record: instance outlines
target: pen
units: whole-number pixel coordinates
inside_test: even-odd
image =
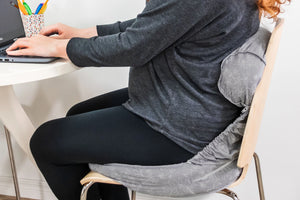
[[[18,4],[18,6],[20,10],[24,15],[28,15],[28,14],[25,8],[20,1],[21,0],[17,0]]]
[[[32,12],[29,6],[25,1],[23,4],[28,14],[28,15],[32,15]]]
[[[47,7],[47,4],[49,0],[46,0],[39,12],[38,14],[43,14],[45,11]]]
[[[36,9],[35,13],[33,14],[37,15],[41,9],[44,3],[40,3]]]

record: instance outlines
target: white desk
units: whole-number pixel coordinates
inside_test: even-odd
[[[16,199],[20,200],[20,193],[18,183],[16,170],[12,148],[10,137],[10,133],[19,145],[34,163],[35,163],[30,150],[29,146],[29,142],[31,137],[35,130],[35,129],[31,121],[23,109],[16,96],[13,89],[12,85],[23,83],[41,80],[58,76],[72,72],[78,69],[75,65],[62,59],[60,59],[51,63],[43,64],[36,64],[14,63],[0,63],[0,119],[4,125],[7,141],[9,152],[14,183],[16,194]]]
[[[51,63],[45,64],[35,64],[13,63],[0,63],[0,119],[4,125],[9,131],[16,141],[29,157],[33,160],[29,146],[29,142],[31,137],[35,130],[34,126],[20,104],[14,92],[12,85],[17,84],[41,80],[58,76],[72,72],[78,69],[75,65],[62,59],[60,59]]]

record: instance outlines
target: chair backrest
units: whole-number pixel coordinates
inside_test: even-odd
[[[277,19],[275,27],[270,38],[265,57],[266,59],[266,65],[264,70],[263,75],[256,89],[252,102],[244,133],[239,155],[237,166],[241,168],[248,167],[250,163],[254,153],[257,141],[258,135],[263,114],[264,108],[271,79],[272,72],[273,70],[278,49],[282,31],[284,20],[282,19]]]

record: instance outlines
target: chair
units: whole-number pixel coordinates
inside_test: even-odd
[[[280,40],[284,21],[283,19],[277,19],[275,27],[270,38],[265,57],[267,65],[266,65],[260,82],[256,89],[251,105],[251,107],[247,121],[242,142],[238,159],[237,167],[242,168],[242,173],[238,179],[234,183],[229,186],[231,188],[241,183],[245,177],[247,173],[252,157],[254,158],[256,170],[258,185],[259,190],[260,200],[265,200],[264,193],[260,164],[258,155],[254,152],[258,136],[260,126],[262,118],[264,108],[271,79],[271,77]],[[121,184],[99,173],[91,171],[79,182],[83,185],[81,196],[81,200],[86,200],[87,193],[89,188],[95,183],[99,183],[114,184],[121,185]],[[234,200],[238,200],[237,195],[232,191],[228,189],[223,189],[217,193],[223,194],[230,197]],[[132,191],[131,199],[136,200],[136,192]]]

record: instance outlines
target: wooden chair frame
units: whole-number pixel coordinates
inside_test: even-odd
[[[275,60],[277,53],[283,27],[284,21],[283,19],[278,19],[275,27],[270,38],[266,54],[266,64],[263,75],[259,84],[256,89],[251,105],[251,107],[247,121],[241,146],[237,164],[238,167],[243,169],[241,176],[232,184],[228,187],[230,188],[234,187],[239,184],[243,181],[247,173],[252,157],[254,157],[255,164],[260,198],[260,200],[265,200],[261,171],[260,164],[258,156],[254,151],[256,146],[258,135],[268,91],[271,80],[272,72],[275,64]],[[95,183],[101,183],[122,185],[114,180],[104,176],[99,173],[92,171],[86,175],[80,182],[83,186],[81,196],[81,200],[86,200],[88,189]],[[237,195],[232,191],[226,188],[217,193],[223,194],[230,197],[234,200],[238,200]],[[131,199],[136,200],[136,192],[132,190]]]

